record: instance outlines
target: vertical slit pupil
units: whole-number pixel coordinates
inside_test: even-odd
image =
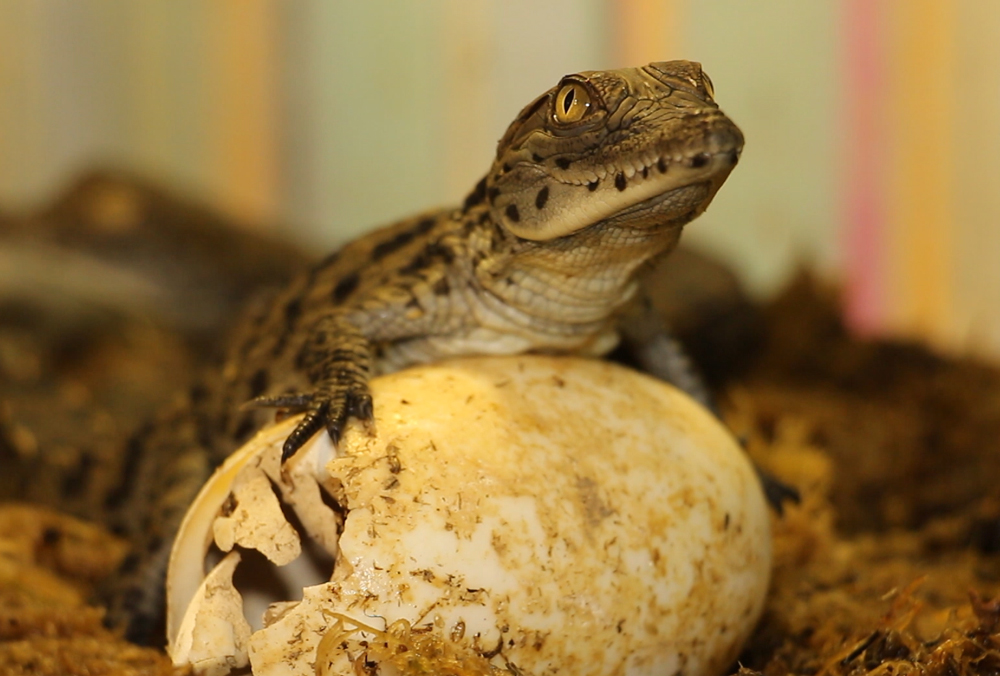
[[[563,102],[564,110],[564,114],[569,112],[575,100],[576,96],[576,89],[573,87],[571,87],[565,96]]]

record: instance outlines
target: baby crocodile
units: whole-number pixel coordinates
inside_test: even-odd
[[[715,104],[712,83],[697,63],[673,60],[631,69],[583,72],[565,77],[521,111],[499,142],[495,161],[461,206],[429,212],[388,226],[350,243],[309,270],[270,303],[249,314],[222,367],[190,392],[187,402],[133,437],[119,489],[109,500],[122,516],[118,526],[137,543],[112,596],[112,616],[126,622],[131,639],[148,639],[162,612],[162,580],[167,554],[182,515],[213,467],[269,420],[275,409],[305,415],[283,446],[285,460],[322,429],[337,441],[349,419],[372,420],[372,402],[368,382],[373,375],[458,355],[505,355],[533,352],[603,356],[622,342],[642,369],[680,386],[708,406],[709,396],[637,286],[636,270],[673,249],[685,225],[704,211],[738,161],[744,141],[740,130]]]

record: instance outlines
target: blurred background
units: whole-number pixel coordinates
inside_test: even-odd
[[[487,169],[498,139],[519,108],[570,72],[680,58],[701,61],[715,83],[718,100],[748,137],[743,160],[705,217],[688,227],[685,241],[726,260],[758,295],[772,294],[804,265],[843,285],[851,325],[864,332],[919,337],[950,351],[1000,357],[1000,3],[971,0],[712,0],[366,0],[362,2],[306,0],[0,0],[0,210],[26,210],[44,203],[81,171],[96,166],[125,168],[190,195],[248,226],[326,250],[363,231],[415,211],[461,199]]]

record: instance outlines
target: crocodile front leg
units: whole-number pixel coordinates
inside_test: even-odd
[[[304,417],[284,443],[282,451],[282,462],[286,461],[320,430],[325,428],[334,444],[338,443],[348,419],[353,417],[370,426],[373,418],[372,399],[368,384],[372,368],[372,346],[367,337],[342,312],[333,311],[320,317],[311,328],[309,337],[296,357],[296,366],[305,373],[315,389],[309,392],[295,392],[256,398],[247,403],[247,407],[274,407],[293,414],[304,413]]]
[[[680,343],[669,330],[665,320],[645,293],[641,293],[620,320],[619,329],[624,345],[641,370],[676,386],[714,413],[718,417],[722,417],[712,394]]]

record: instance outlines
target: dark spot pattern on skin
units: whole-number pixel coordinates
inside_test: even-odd
[[[597,179],[587,184],[587,188],[588,186],[588,191],[592,192],[596,190],[598,188],[599,184],[599,179]]]
[[[472,192],[467,196],[463,205],[463,210],[467,211],[471,208],[480,204],[485,200],[486,192],[486,179],[484,178],[478,182]]]
[[[668,170],[668,166],[664,158],[660,157],[657,161],[657,167],[660,173],[666,173]]]
[[[404,247],[412,241],[417,235],[415,228],[414,230],[405,230],[399,233],[391,239],[378,243],[372,250],[371,257],[373,261],[378,261],[391,253]]]
[[[307,366],[308,352],[307,346],[304,346],[297,352],[294,364],[297,371],[305,371]],[[293,391],[286,390],[285,394],[291,394]]]
[[[436,219],[429,217],[418,222],[414,230],[416,236],[421,236],[426,234],[436,225]],[[485,179],[482,180],[485,186]]]
[[[359,275],[355,272],[345,277],[338,282],[334,289],[332,298],[334,302],[338,304],[346,300],[357,287],[359,282]]]
[[[700,153],[691,158],[691,166],[694,168],[701,168],[707,165],[711,158],[707,153]]]
[[[315,265],[313,265],[307,269],[305,288],[311,288],[314,284],[318,275],[324,270]]]
[[[545,186],[537,193],[535,201],[535,205],[538,210],[543,209],[548,200],[549,194],[549,187]]]
[[[571,165],[572,161],[564,157],[558,157],[555,162],[559,168],[564,170],[568,169]]]
[[[437,260],[442,261],[449,266],[454,260],[454,251],[436,241],[432,241],[425,246],[424,250],[418,254],[406,265],[399,270],[400,273],[406,275],[413,274],[428,267]]]
[[[152,425],[146,424],[129,439],[126,445],[122,467],[115,489],[108,494],[105,500],[105,508],[112,510],[121,506],[131,493],[131,489],[135,486],[135,479],[137,475],[140,462],[146,451],[146,439],[152,431]]]
[[[142,560],[139,554],[135,552],[131,552],[122,561],[117,571],[119,575],[124,575],[135,572],[138,568]]]
[[[292,330],[301,314],[302,310],[302,301],[299,296],[288,301],[284,308],[284,312],[286,327],[288,331]]]
[[[269,376],[267,371],[263,368],[257,370],[249,380],[249,398],[255,398],[264,393],[269,384]]]
[[[505,162],[502,166],[502,172],[505,173],[509,172],[511,170],[511,166],[507,163]]]
[[[644,166],[642,170],[642,175],[643,179],[648,178],[649,168]]]
[[[294,332],[297,321],[302,312],[302,301],[301,297],[296,297],[289,300],[284,307],[285,329],[279,333],[271,351],[272,355],[276,356],[280,354],[284,349],[288,339]],[[243,352],[245,357],[254,346],[249,344]]]
[[[427,248],[429,255],[439,258],[447,264],[453,263],[455,256],[453,251],[447,247],[433,241]]]
[[[493,228],[489,234],[490,236],[490,248],[494,251],[499,251],[503,244],[504,239],[503,238],[502,231],[498,228]]]
[[[333,266],[340,258],[340,250],[338,249],[326,255],[326,256],[314,265],[312,271],[317,272]]]
[[[615,186],[619,191],[623,191],[627,188],[627,183],[626,178],[623,172],[619,172],[615,178]]]
[[[149,551],[158,551],[162,547],[163,543],[163,539],[162,535],[154,534],[148,540],[145,544],[146,549]]]
[[[519,212],[515,204],[511,204],[506,207],[505,213],[508,219],[514,222],[519,222],[520,218]]]
[[[544,161],[544,157],[538,154],[533,152],[532,155],[532,160],[537,163],[541,163]]]
[[[494,204],[496,199],[500,194],[500,190],[494,186],[489,188],[487,192],[489,204]]]
[[[447,296],[450,292],[450,284],[447,277],[442,277],[433,284],[432,289],[433,293],[438,296]]]

